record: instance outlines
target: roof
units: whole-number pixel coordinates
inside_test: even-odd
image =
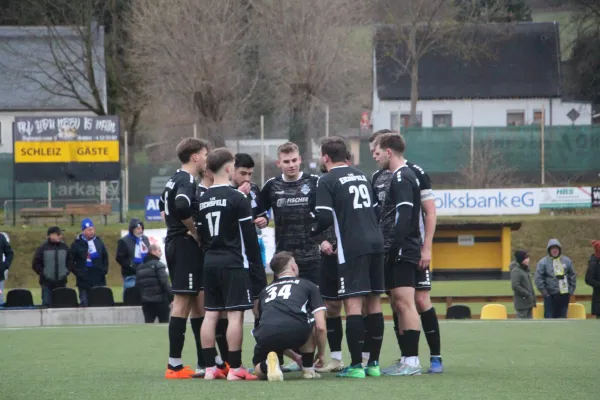
[[[540,98],[561,97],[561,77],[558,23],[540,23],[524,22],[512,24],[503,24],[473,25],[472,36],[483,40],[488,56],[480,56],[471,61],[450,52],[437,49],[426,54],[419,60],[419,99],[526,98]],[[379,26],[375,32],[375,55],[377,92],[380,100],[410,100],[410,76],[388,55],[394,50],[399,58],[406,49],[403,44],[393,43],[389,33],[393,31],[390,26]]]
[[[76,27],[34,27],[0,26],[0,110],[87,110],[85,106],[81,105],[77,99],[61,96],[55,93],[68,94],[74,91],[61,89],[68,81],[60,75],[55,58],[63,59],[66,66],[82,71],[84,59],[81,43],[81,34]],[[93,64],[96,81],[106,108],[106,77],[104,65],[104,29],[98,25],[93,34],[96,50]],[[78,73],[73,71],[70,80],[74,83],[75,91],[83,98],[91,102],[93,98],[87,81]],[[51,89],[46,91],[43,86]]]

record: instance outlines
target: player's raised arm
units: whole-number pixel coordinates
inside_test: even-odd
[[[272,208],[271,201],[271,184],[272,180],[268,180],[265,184],[260,192],[258,196],[258,206],[256,211],[256,215],[255,224],[261,229],[265,228],[269,224],[268,211]]]
[[[312,236],[317,236],[323,232],[334,223],[333,210],[333,201],[332,190],[322,176],[317,183],[316,203],[315,210],[315,217],[317,222],[311,233]]]
[[[397,214],[396,224],[394,228],[394,249],[401,249],[403,246],[406,238],[410,232],[411,228],[412,209],[415,200],[420,200],[413,198],[412,184],[407,180],[402,179],[402,171],[398,170],[392,177],[392,181],[390,185],[390,190],[396,209],[396,216]]]
[[[262,265],[262,259],[255,226],[254,225],[252,214],[252,210],[250,204],[245,197],[240,197],[240,201],[238,204],[238,220],[242,234],[242,238],[247,259],[251,263]]]

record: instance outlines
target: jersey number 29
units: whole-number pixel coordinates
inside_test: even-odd
[[[218,235],[219,233],[219,226],[221,213],[220,211],[217,211],[209,213],[206,214],[206,218],[209,230],[210,236],[213,237]],[[213,220],[214,217],[214,222]]]
[[[357,186],[349,186],[349,192],[354,195],[353,208],[356,209],[363,208],[363,205],[366,209],[371,206],[371,200],[370,196],[369,191],[366,185],[362,184]]]
[[[268,296],[265,300],[265,304],[273,300],[277,297],[280,297],[284,299],[288,299],[290,297],[291,293],[291,284],[287,284],[279,288],[276,286],[271,287],[268,291]]]

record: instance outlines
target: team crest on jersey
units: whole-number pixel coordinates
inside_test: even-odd
[[[310,188],[309,188],[308,184],[304,184],[301,189],[301,192],[305,195],[306,195],[310,192]]]

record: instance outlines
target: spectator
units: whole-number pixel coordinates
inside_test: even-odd
[[[109,263],[109,257],[104,244],[100,238],[95,235],[95,228],[91,219],[83,219],[81,226],[82,232],[71,245],[71,251],[73,255],[74,271],[77,277],[77,286],[79,290],[80,304],[83,308],[88,305],[88,292],[90,288],[106,285],[106,275],[108,271]]]
[[[540,292],[544,296],[545,318],[566,318],[567,314],[570,297],[575,291],[576,287],[576,275],[571,260],[562,254],[562,248],[560,242],[556,239],[550,239],[547,246],[548,255],[543,258],[538,262],[535,275],[535,284]]]
[[[10,245],[9,237],[6,233],[2,232],[0,234],[0,254],[2,255],[2,259],[0,263],[0,306],[4,304],[4,299],[3,295],[5,282],[8,276],[8,270],[12,263],[14,257],[14,253]]]
[[[600,241],[593,241],[592,243],[594,250],[594,254],[590,258],[588,265],[588,268],[586,272],[585,279],[586,284],[593,288],[592,301],[592,314],[596,316],[596,318],[600,319]]]
[[[136,284],[140,291],[142,306],[144,317],[146,323],[153,323],[157,317],[160,323],[165,323],[169,322],[169,318],[170,310],[169,306],[173,298],[173,294],[170,285],[166,267],[160,260],[162,253],[161,248],[157,245],[150,245],[150,252],[146,257],[145,262],[138,267],[136,271]]]
[[[50,307],[52,302],[52,289],[66,287],[68,273],[72,271],[73,265],[72,256],[68,246],[63,241],[63,232],[59,227],[53,226],[48,229],[47,234],[47,239],[36,251],[33,258],[32,267],[35,272],[39,275],[39,283],[41,287],[43,306]]]
[[[148,249],[150,246],[149,239],[144,234],[144,225],[138,218],[132,218],[129,224],[129,234],[119,239],[117,246],[116,260],[121,267],[123,282],[123,290],[135,286],[136,278],[136,268],[143,263],[145,258],[148,253]]]
[[[536,300],[529,268],[530,257],[527,252],[520,250],[514,253],[515,259],[510,265],[510,270],[511,284],[514,295],[513,301],[516,312],[516,318],[523,319],[532,319],[532,310],[536,305]]]

